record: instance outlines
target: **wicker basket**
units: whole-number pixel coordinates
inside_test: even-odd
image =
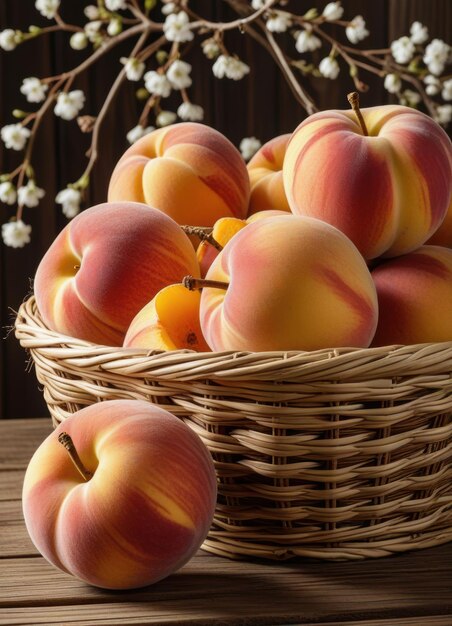
[[[232,353],[196,353],[185,351],[158,353],[94,345],[50,331],[43,323],[33,297],[21,306],[16,322],[16,335],[24,348],[30,351],[55,425],[77,410],[98,401],[122,398],[140,398],[156,403],[178,415],[199,434],[213,455],[220,487],[214,523],[203,548],[227,557],[257,556],[274,560],[299,556],[327,559],[356,559],[381,556],[441,544],[452,539],[452,486],[451,482],[452,416],[452,342],[364,349],[323,350],[312,352]]]

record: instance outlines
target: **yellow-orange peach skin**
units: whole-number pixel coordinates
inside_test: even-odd
[[[199,437],[183,422],[166,411],[147,402],[134,400],[114,400],[94,404],[69,417],[53,431],[35,452],[26,471],[22,497],[24,518],[29,535],[39,552],[54,566],[91,584],[102,588],[121,589],[140,587],[156,582],[178,569],[192,557],[205,539],[213,517],[216,499],[216,477],[211,456]],[[82,464],[92,475],[86,482],[72,462],[67,451],[57,439],[63,431],[70,435]]]
[[[286,150],[291,134],[285,134],[276,137],[265,143],[256,153],[249,162],[247,166],[250,182],[251,191],[248,215],[251,215],[257,212],[267,210],[280,210],[290,212],[290,207],[284,189],[282,169]]]
[[[119,161],[112,174],[108,192],[108,201],[121,201],[125,200],[143,202],[166,213],[178,223],[199,226],[212,226],[219,217],[230,216],[244,218],[247,213],[250,189],[248,175],[245,163],[239,152],[227,138],[216,130],[201,124],[186,122],[165,127],[152,132],[139,140],[128,149]]]
[[[353,111],[326,111],[312,115],[299,125],[288,144],[283,167],[284,186],[292,212],[321,219],[339,228],[353,241],[366,259],[372,259],[383,255],[390,257],[407,253],[422,245],[439,227],[445,215],[452,194],[452,144],[445,131],[427,115],[407,107],[388,105],[361,110],[368,133],[366,137]]]
[[[133,319],[124,339],[124,348],[142,348],[156,350],[170,350],[187,349],[201,352],[210,350],[203,337],[199,321],[200,293],[196,291],[189,291],[181,283],[164,287]]]
[[[371,272],[376,286],[379,305],[379,319],[373,345],[411,344],[431,342],[452,341],[452,250],[444,247],[426,245],[409,254],[385,261]]]
[[[45,323],[58,332],[100,344],[121,346],[130,323],[139,310],[159,291],[167,285],[180,282],[187,273],[199,276],[199,266],[191,242],[173,219],[157,210],[138,203],[105,203],[86,210],[74,218],[55,239],[38,266],[34,283],[34,290],[38,307]]]
[[[258,220],[236,234],[214,261],[205,279],[228,283],[227,289],[206,287],[202,290],[200,316],[203,334],[212,350],[243,350],[256,351],[279,350],[311,350],[344,346],[367,347],[372,339],[377,321],[377,302],[374,284],[364,260],[350,240],[337,229],[317,219],[288,215]]]

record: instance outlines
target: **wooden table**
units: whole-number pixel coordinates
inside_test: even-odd
[[[0,625],[49,624],[67,625],[180,624],[229,626],[278,624],[378,626],[452,626],[452,544],[393,557],[368,561],[332,563],[308,561],[269,564],[228,560],[201,551],[177,573],[150,587],[131,592],[112,592],[91,587],[57,570],[42,558],[31,543],[24,524],[21,509],[21,488],[26,465],[37,446],[52,429],[48,419],[0,420]]]

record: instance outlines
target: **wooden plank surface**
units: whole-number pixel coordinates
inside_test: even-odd
[[[431,549],[370,561],[331,563],[304,560],[270,564],[254,561],[235,561],[210,555],[202,550],[178,572],[154,585],[141,590],[118,592],[97,589],[57,570],[41,557],[30,541],[23,521],[20,498],[24,470],[34,450],[52,429],[50,419],[0,421],[0,625],[63,624],[73,625],[172,624],[250,626],[277,624],[379,626],[452,626],[452,544]]]

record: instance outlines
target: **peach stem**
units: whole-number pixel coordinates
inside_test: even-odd
[[[92,475],[84,466],[79,456],[72,439],[68,433],[62,432],[58,437],[58,441],[65,447],[69,454],[72,461],[77,469],[86,482],[90,479]]]
[[[213,237],[212,232],[213,229],[210,227],[198,227],[186,225],[180,226],[184,232],[188,235],[194,235],[198,236],[201,241],[206,241],[216,248],[217,250],[221,251],[224,247]]]
[[[369,134],[362,114],[359,107],[359,96],[358,92],[352,92],[347,95],[348,100],[357,118],[361,128],[364,136],[368,136]]]
[[[221,289],[225,290],[229,287],[229,283],[224,282],[205,279],[195,278],[192,276],[185,276],[182,282],[183,286],[190,290],[201,289],[207,287]]]

